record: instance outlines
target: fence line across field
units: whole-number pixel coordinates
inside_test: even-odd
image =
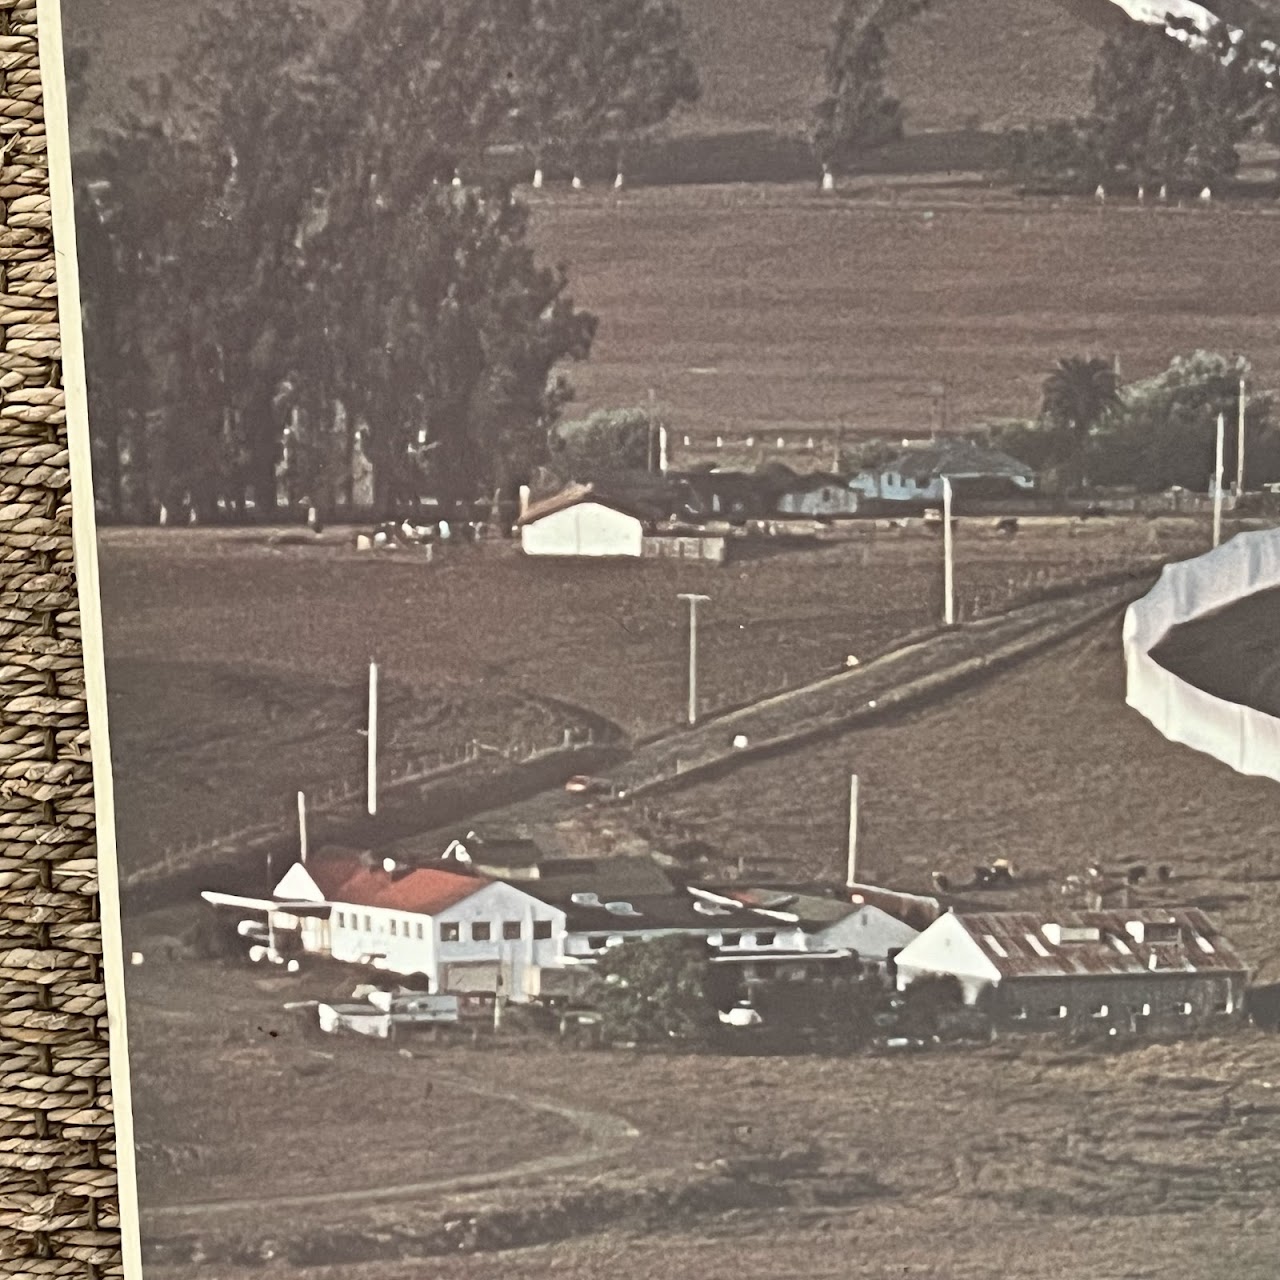
[[[180,868],[200,854],[223,853],[277,838],[296,820],[291,809],[288,816],[256,823],[211,837],[196,837],[173,847],[148,870],[151,876]],[[473,739],[459,750],[446,754],[413,757],[383,769],[384,783],[402,785],[427,780],[481,760],[486,753],[481,743]],[[491,748],[489,753],[509,762],[523,764],[562,752],[578,750],[595,745],[595,729],[566,727],[556,739],[540,744],[524,741],[501,748]],[[361,780],[312,789],[307,795],[307,811],[311,814],[326,814],[352,806],[365,795],[365,782]]]

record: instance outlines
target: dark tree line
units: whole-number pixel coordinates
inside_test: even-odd
[[[1146,190],[1151,196],[1211,188],[1238,174],[1241,145],[1253,135],[1280,143],[1280,79],[1277,75],[1277,34],[1270,23],[1257,22],[1233,31],[1220,23],[1201,35],[1188,21],[1170,21],[1167,27],[1134,23],[1105,43],[1093,76],[1091,111],[1080,118],[1011,132],[1006,139],[1005,167],[1014,179],[1028,185],[1067,189],[1091,189],[1098,184]]]
[[[485,155],[494,144],[515,142],[570,158],[590,144],[618,147],[697,95],[697,78],[684,53],[680,11],[664,0],[362,0],[349,26],[328,30],[308,6],[235,0],[194,30],[180,72],[137,87],[133,114],[99,133],[77,158],[78,217],[98,499],[114,517],[152,519],[160,508],[197,514],[274,508],[279,487],[322,508],[353,500],[362,473],[376,508],[390,514],[424,493],[468,500],[507,486],[546,457],[550,429],[571,391],[559,367],[589,354],[597,322],[571,302],[565,269],[538,262],[528,242],[528,212],[504,182],[486,179]]]
[[[1272,395],[1255,389],[1250,365],[1243,359],[1202,351],[1174,359],[1164,372],[1123,385],[1109,360],[1078,356],[1061,359],[1045,379],[1040,416],[1033,422],[1007,424],[990,432],[990,441],[1038,469],[1047,485],[1071,493],[1095,486],[1131,487],[1143,492],[1161,492],[1174,486],[1205,493],[1215,466],[1218,415],[1225,422],[1224,475],[1228,482],[1236,477],[1239,415],[1244,390],[1246,487],[1253,490],[1280,477],[1280,436]]]

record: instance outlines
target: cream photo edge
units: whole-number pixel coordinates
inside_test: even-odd
[[[66,419],[70,463],[73,539],[91,743],[98,882],[107,1009],[123,1269],[125,1280],[142,1280],[142,1272],[133,1134],[124,973],[125,960],[120,915],[106,681],[89,429],[89,411],[82,337],[69,127],[59,0],[37,0],[37,24],[47,142]]]

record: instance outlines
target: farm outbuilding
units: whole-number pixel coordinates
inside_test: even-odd
[[[644,541],[648,523],[644,514],[622,502],[597,493],[592,485],[575,485],[550,498],[531,504],[520,518],[521,547],[527,555],[566,557],[640,558],[644,551]]]
[[[864,962],[887,972],[894,957],[919,935],[920,930],[858,896],[848,899],[803,892],[760,887],[730,887],[717,890],[713,900],[733,902],[756,911],[767,912],[770,917],[799,931],[798,944],[805,951],[854,953]],[[700,890],[706,898],[712,895]]]
[[[1248,971],[1240,957],[1203,912],[1193,909],[1145,909],[1124,911],[1066,912],[1051,917],[1032,912],[944,914],[897,955],[897,985],[903,989],[925,977],[952,976],[960,982],[966,1004],[981,1006],[998,1026],[1013,1030],[1075,1029],[1109,1034],[1198,1030],[1208,1025],[1227,1024],[1242,1015]]]
[[[851,487],[848,478],[837,475],[816,474],[802,477],[787,485],[776,501],[778,514],[815,518],[826,518],[856,515],[859,509],[860,493]]]

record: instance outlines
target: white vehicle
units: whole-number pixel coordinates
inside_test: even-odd
[[[740,1001],[729,1009],[720,1011],[719,1016],[720,1021],[724,1024],[737,1027],[747,1027],[761,1025],[763,1020],[757,1010],[747,1001]]]

